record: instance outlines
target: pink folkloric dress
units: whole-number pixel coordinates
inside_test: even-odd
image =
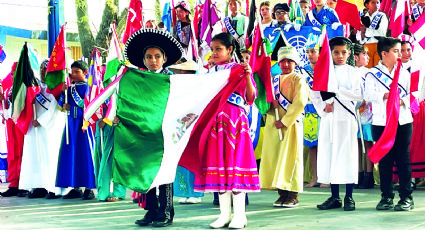
[[[249,123],[245,109],[228,101],[215,118],[215,122],[212,127],[207,142],[207,148],[206,152],[201,160],[203,177],[196,177],[194,189],[197,192],[259,192],[260,190],[256,161],[253,147],[249,132]],[[246,101],[246,84],[242,84],[233,92],[242,96],[248,105],[252,105],[253,101]],[[233,68],[237,63],[226,63],[228,64],[219,65],[210,69],[210,72]],[[255,85],[253,78],[251,78]]]

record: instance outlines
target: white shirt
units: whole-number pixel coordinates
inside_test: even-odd
[[[381,126],[386,126],[386,108],[387,100],[383,99],[385,93],[389,93],[389,90],[372,75],[371,72],[375,70],[372,67],[371,71],[366,74],[365,87],[365,94],[364,96],[366,101],[372,102],[372,125]],[[400,98],[403,102],[404,105],[400,105],[399,124],[402,125],[413,122],[410,106],[410,74],[406,70],[402,68],[400,72],[399,83],[403,88],[407,90],[407,95],[401,98]],[[390,74],[387,67],[383,65],[380,60],[376,67],[393,79],[396,67],[394,67]]]
[[[378,29],[366,28],[365,34],[365,38],[363,40],[359,39],[357,40],[359,40],[361,44],[377,43],[379,41],[373,37],[376,36],[386,36],[388,28],[389,23],[387,15],[383,12],[381,12],[377,10],[371,16],[368,11],[365,15],[365,16],[370,18],[370,21],[372,25],[373,20],[378,14],[382,14],[382,16],[379,23],[379,27]]]

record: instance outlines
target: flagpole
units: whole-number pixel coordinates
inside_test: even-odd
[[[35,133],[36,147],[37,155],[39,163],[41,159],[40,155],[40,151],[38,139],[38,131],[37,127],[34,126]],[[35,121],[37,120],[37,116],[36,111],[35,103],[31,106],[33,106],[33,120]]]
[[[259,20],[260,18],[257,12],[256,16],[257,22],[258,22],[261,35],[262,40],[264,37],[264,33],[262,29],[261,21]],[[278,108],[276,108],[274,109],[275,113],[275,121],[279,121],[280,120],[279,117]],[[272,94],[275,95],[273,84],[273,76],[271,76],[271,80],[270,83],[272,91]],[[282,133],[281,129],[278,128],[278,130],[279,140],[282,141],[283,139]],[[265,43],[262,42],[263,49],[264,51],[266,56],[268,56]],[[254,51],[252,52],[257,52],[255,51]],[[257,55],[256,53],[255,55]]]
[[[67,23],[66,21],[63,30],[64,36],[64,40],[65,58],[65,74],[64,83],[62,84],[67,84],[67,73],[68,69],[66,63],[66,34],[65,27]],[[69,129],[68,118],[69,114],[67,110],[65,110],[66,115],[65,120],[65,131],[66,141],[66,145],[69,145]],[[65,100],[65,104],[68,104],[68,99],[67,90],[64,90]]]

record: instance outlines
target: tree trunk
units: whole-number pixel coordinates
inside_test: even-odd
[[[87,4],[87,0],[75,0],[75,4],[77,17],[77,22],[80,41],[80,42],[82,49],[82,53],[84,57],[89,58],[93,49],[93,47],[95,43],[93,35],[90,28],[88,19],[87,10],[88,9]]]

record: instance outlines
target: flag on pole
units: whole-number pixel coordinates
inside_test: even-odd
[[[290,7],[290,12],[289,16],[291,21],[297,24],[303,25],[305,20],[305,18],[298,0],[290,0],[288,3]]]
[[[164,24],[164,25],[169,33],[171,33],[172,25],[172,12],[170,4],[170,2],[166,2],[164,5],[163,11],[161,19]]]
[[[47,85],[49,92],[57,98],[60,96],[62,89],[62,83],[65,81],[66,67],[65,40],[65,23],[61,28],[60,32],[56,41],[47,66],[45,80],[45,84]]]
[[[111,24],[110,31],[111,29],[111,38],[109,48],[108,55],[106,59],[107,65],[105,73],[103,77],[103,82],[104,86],[106,86],[111,82],[110,78],[116,73],[119,67],[121,62],[124,61],[122,48],[118,39],[117,32],[116,34],[115,24]]]
[[[33,108],[32,104],[36,96],[36,95],[40,93],[40,88],[38,83],[35,77],[33,69],[31,66],[32,59],[37,57],[30,55],[29,49],[27,43],[25,43],[22,49],[18,63],[15,73],[13,81],[12,100],[12,118],[21,132],[25,135],[27,133],[29,126],[32,121],[33,117]]]
[[[353,0],[341,0],[337,2],[337,4],[335,10],[337,13],[340,20],[341,24],[346,25],[346,23],[350,23],[348,24],[352,26],[357,30],[360,31],[361,23],[361,21],[359,11],[355,1]]]
[[[211,0],[206,0],[203,6],[202,22],[200,32],[199,30],[201,40],[206,42],[209,47],[212,37],[212,31],[214,24],[220,20],[219,16],[217,15],[216,6],[216,5],[211,3]]]
[[[141,0],[131,0],[130,3],[128,10],[127,20],[126,27],[123,37],[122,43],[124,44],[126,43],[128,38],[135,32],[141,29],[142,27],[143,22],[142,9],[142,4]]]
[[[334,70],[334,65],[329,44],[328,34],[325,29],[325,34],[322,47],[319,55],[318,60],[314,69],[313,90],[317,91],[328,92],[336,92],[338,88],[337,82]]]
[[[201,137],[204,132],[209,133],[212,119],[225,104],[232,93],[245,80],[241,75],[243,71],[243,67],[239,65],[231,69],[215,73],[196,75],[165,75],[126,68],[122,77],[117,78],[88,106],[95,108],[101,104],[119,86],[119,95],[117,115],[120,119],[120,125],[115,127],[114,144],[114,182],[122,184],[132,190],[144,193],[153,187],[163,184],[173,183],[175,176],[176,168],[182,154],[187,156],[181,163],[186,166],[200,170],[200,162],[197,155],[193,157],[195,152],[189,150],[183,154],[188,145],[197,153],[202,144]],[[96,109],[91,109],[84,114],[85,119],[90,118]],[[143,97],[139,96],[143,91]]]
[[[103,90],[103,86],[101,78],[100,66],[101,60],[100,54],[97,48],[95,48],[92,53],[91,58],[91,62],[88,73],[86,78],[88,85],[85,95],[84,100],[84,107],[86,108],[95,97]],[[97,111],[87,120],[84,120],[84,123],[82,129],[85,130],[89,127],[91,127],[93,131],[95,130],[97,121],[102,118],[103,112],[102,107],[99,107]]]
[[[374,163],[378,163],[391,149],[393,147],[396,136],[398,124],[400,108],[400,100],[399,89],[398,84],[401,66],[401,60],[399,60],[394,75],[391,85],[387,102],[386,107],[386,124],[383,133],[379,139],[369,151],[368,153],[370,160]]]
[[[391,31],[391,36],[395,38],[396,38],[403,33],[405,26],[406,9],[408,2],[407,0],[397,0],[396,3],[394,10],[392,10],[391,19],[389,24],[389,28]]]
[[[271,57],[267,55],[262,42],[262,38],[260,28],[257,24],[255,31],[250,60],[250,65],[254,74],[254,79],[256,83],[257,87],[257,99],[256,97],[255,102],[261,114],[265,114],[269,110],[270,106],[268,103],[271,103],[273,100],[271,77],[270,68],[271,70]]]
[[[0,45],[0,63],[1,63],[5,60],[6,56],[6,54],[4,50],[2,45]]]
[[[425,14],[422,14],[413,24],[413,25],[409,27],[409,31],[410,31],[415,39],[424,50],[425,48]]]

